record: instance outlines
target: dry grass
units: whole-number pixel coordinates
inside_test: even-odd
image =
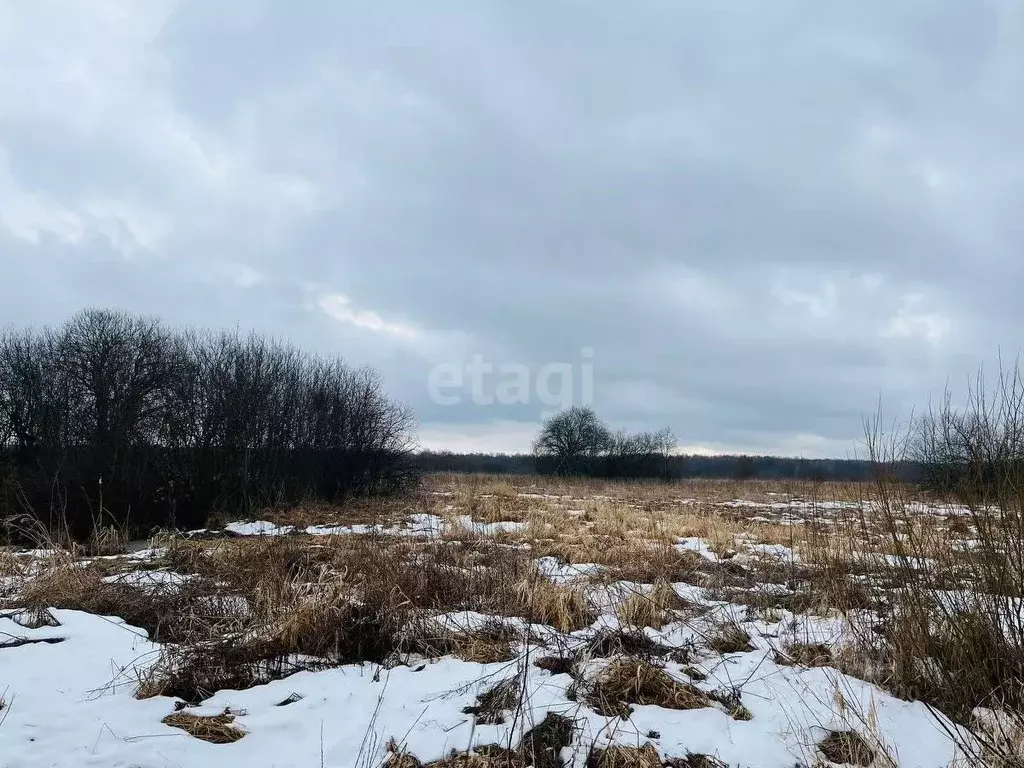
[[[517,658],[516,645],[520,638],[517,631],[497,619],[472,630],[458,631],[439,627],[426,619],[407,626],[398,644],[398,650],[404,654],[417,654],[425,657],[434,658],[450,654],[465,661],[483,664],[507,662]]]
[[[181,590],[153,591],[103,581],[104,571],[94,567],[80,567],[71,562],[59,562],[44,570],[41,576],[29,582],[22,593],[20,604],[32,610],[41,611],[49,607],[78,610],[106,616],[117,616],[130,625],[147,631],[151,639],[158,641],[183,641],[206,634],[199,618],[193,615],[189,606],[192,600],[211,591],[205,585],[197,583],[184,586]]]
[[[822,643],[803,643],[795,642],[786,644],[782,649],[777,650],[774,657],[775,663],[783,665],[794,666],[814,667],[831,666],[836,662],[830,647]]]
[[[591,625],[598,618],[583,590],[578,587],[555,584],[534,570],[518,583],[515,588],[515,595],[519,605],[519,613],[534,622],[550,625],[562,632],[571,632]]]
[[[860,735],[852,731],[844,731],[831,733],[817,745],[818,751],[829,761],[833,763],[863,766],[870,766],[875,758],[875,752]]]
[[[232,743],[244,737],[245,732],[233,724],[235,717],[227,713],[215,716],[200,716],[184,713],[174,713],[164,718],[162,722],[166,725],[183,730],[195,738],[215,744],[223,744]]]
[[[648,743],[640,747],[614,745],[605,749],[594,749],[589,753],[585,768],[661,768],[662,762],[657,750],[652,744]]]
[[[748,652],[754,649],[749,633],[736,623],[728,623],[720,626],[705,639],[709,648],[721,654],[740,653]]]
[[[517,746],[511,749],[497,745],[477,747],[473,753],[453,751],[447,757],[424,764],[394,739],[389,740],[384,768],[565,768],[561,756],[562,750],[572,742],[575,730],[574,720],[549,711],[543,721],[525,733]]]
[[[518,677],[514,677],[499,682],[478,696],[475,704],[463,709],[463,714],[472,714],[477,724],[499,725],[505,722],[507,713],[515,708],[519,701],[521,689]]]
[[[110,556],[126,554],[130,538],[127,530],[111,526],[94,526],[84,546],[84,554],[91,556]]]
[[[660,706],[668,709],[687,710],[710,706],[711,700],[707,694],[690,684],[675,680],[664,670],[644,661],[620,658],[599,673],[595,681],[586,688],[585,699],[590,707],[600,714],[628,718],[632,711],[631,704]]]
[[[650,594],[636,593],[617,606],[617,616],[624,625],[638,628],[649,627],[659,629],[670,622],[679,620],[684,612],[692,613],[694,609],[692,605],[681,598],[672,586],[666,581],[659,579],[654,583]]]
[[[665,761],[666,768],[730,768],[727,764],[715,757],[704,754],[689,753],[686,757],[676,758],[670,758]]]
[[[415,654],[430,657],[450,654],[482,665],[516,660],[527,640],[501,623],[500,617],[520,617],[567,633],[591,626],[597,617],[587,591],[602,583],[628,580],[644,587],[614,608],[626,631],[598,633],[578,652],[546,650],[534,662],[555,674],[574,674],[588,658],[616,658],[591,686],[577,680],[584,701],[608,713],[629,715],[631,703],[689,709],[720,701],[736,718],[745,716],[743,704],[675,680],[657,664],[665,659],[689,664],[691,648],[666,648],[634,631],[692,619],[699,609],[682,601],[672,584],[696,584],[716,596],[783,620],[784,612],[846,617],[858,636],[836,652],[819,643],[790,643],[779,648],[777,663],[835,667],[869,680],[902,697],[922,699],[964,724],[977,705],[1020,712],[1024,696],[1024,624],[1012,606],[1023,593],[1024,549],[1012,535],[1015,518],[1006,511],[994,522],[984,511],[953,518],[919,514],[909,505],[922,497],[902,486],[875,490],[865,486],[758,482],[614,483],[552,479],[431,477],[422,492],[403,499],[361,500],[342,507],[310,507],[259,516],[283,524],[403,524],[411,512],[428,512],[452,521],[463,514],[481,522],[526,521],[526,529],[493,537],[470,533],[453,526],[440,537],[368,535],[261,537],[198,541],[166,536],[158,542],[168,549],[157,565],[191,577],[180,588],[157,592],[102,580],[119,569],[141,567],[119,559],[82,564],[70,551],[41,562],[0,551],[0,575],[29,579],[20,601],[41,619],[50,606],[122,617],[165,645],[162,659],[140,685],[140,695],[169,694],[195,703],[219,689],[249,687],[294,672],[298,655],[329,665],[369,661],[391,664]],[[872,492],[880,503],[871,509],[780,510],[749,505],[722,506],[736,498],[763,505],[790,499],[855,502]],[[539,573],[533,561],[549,554],[568,564],[596,563],[604,569],[573,584],[556,584]],[[752,647],[745,627],[728,623],[710,634],[706,645],[720,654],[741,653]],[[471,632],[439,630],[432,616],[473,610],[497,618],[493,624]],[[521,753],[495,751],[452,757],[443,765],[507,765],[525,766]],[[745,555],[744,542],[781,543],[799,553],[798,563]],[[743,554],[717,563],[678,548],[679,537],[700,536],[720,555]],[[95,553],[118,550],[117,532],[100,530],[88,547]],[[935,594],[966,593],[956,605],[937,602]],[[757,592],[760,584],[784,585],[787,590]]]

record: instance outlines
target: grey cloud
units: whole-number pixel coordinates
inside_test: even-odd
[[[679,3],[490,2],[338,4],[264,2],[124,4],[123,15],[79,5],[44,15],[28,6],[0,11],[0,70],[23,75],[0,78],[0,322],[55,322],[83,305],[103,304],[156,313],[177,324],[253,327],[381,368],[394,394],[412,404],[437,444],[520,444],[542,406],[438,406],[425,387],[431,366],[478,352],[494,363],[576,362],[584,345],[595,349],[596,405],[613,423],[673,427],[685,445],[845,455],[877,401],[902,412],[997,353],[1019,347],[1022,231],[1018,224],[1023,172],[1024,11],[1012,0],[983,4],[954,0],[899,3]],[[333,318],[321,308],[329,296],[344,296],[350,314]]]

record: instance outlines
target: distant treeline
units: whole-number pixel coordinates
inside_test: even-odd
[[[872,463],[866,460],[810,459],[767,456],[727,455],[719,456],[673,455],[663,460],[664,474],[655,475],[669,479],[701,478],[724,479],[762,479],[769,480],[792,479],[846,481],[864,481],[872,477]],[[539,457],[529,454],[497,454],[424,451],[415,456],[415,464],[425,472],[491,473],[500,474],[533,474],[544,469],[537,464]],[[913,482],[920,474],[919,466],[912,462],[902,462],[899,468],[899,475]]]
[[[66,523],[76,537],[85,535],[98,525],[118,525],[143,530],[155,526],[199,526],[213,513],[246,514],[264,507],[313,499],[333,501],[354,495],[404,490],[417,476],[411,453],[413,414],[384,395],[379,375],[372,370],[350,368],[338,359],[325,359],[261,336],[168,329],[156,320],[99,310],[83,311],[58,328],[0,331],[0,518],[38,520],[51,529]]]

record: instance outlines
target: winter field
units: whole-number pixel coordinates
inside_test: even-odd
[[[0,766],[139,766],[471,768],[589,768],[863,766],[1017,765],[1023,619],[1018,609],[1022,544],[1016,516],[997,508],[966,508],[919,496],[893,482],[874,485],[701,481],[667,484],[435,475],[413,496],[212,522],[207,530],[162,534],[147,543],[127,542],[112,531],[75,550],[42,539],[35,550],[0,552]]]

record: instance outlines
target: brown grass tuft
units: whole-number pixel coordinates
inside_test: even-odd
[[[520,612],[533,622],[550,625],[562,632],[571,632],[590,626],[597,617],[582,589],[575,586],[566,586],[555,584],[538,573],[534,573],[516,585],[516,597],[520,605]]]
[[[624,746],[615,745],[604,749],[593,749],[588,756],[585,768],[661,768],[662,762],[656,748],[651,743],[646,743],[642,747]]]
[[[659,579],[654,584],[650,594],[636,593],[617,606],[617,615],[621,622],[628,626],[640,628],[649,627],[660,629],[666,624],[679,619],[678,612],[694,608],[687,601],[683,600],[668,581]]]
[[[549,711],[543,721],[526,733],[521,740],[518,751],[528,765],[534,768],[564,768],[560,752],[572,742],[575,729],[574,721],[570,718]]]
[[[717,630],[708,637],[707,642],[708,647],[717,652],[723,654],[748,652],[754,650],[749,633],[737,624],[729,623],[720,626]]]
[[[631,704],[660,706],[668,709],[687,710],[710,706],[711,700],[708,694],[690,684],[677,681],[661,669],[647,662],[630,659],[622,659],[614,662],[599,674],[586,692],[585,700],[591,708],[601,715],[628,718],[632,711]]]
[[[786,645],[775,653],[774,658],[775,663],[782,665],[789,666],[820,667],[833,665],[834,661],[831,649],[823,643],[804,643],[794,642]]]
[[[574,720],[549,711],[543,721],[525,734],[515,749],[494,745],[477,747],[473,753],[453,752],[444,758],[424,764],[393,739],[388,742],[388,756],[384,764],[385,768],[564,768],[560,752],[572,742],[574,731]]]
[[[226,713],[215,716],[201,716],[184,713],[174,713],[164,718],[162,722],[166,725],[186,731],[190,735],[201,740],[216,744],[223,744],[232,743],[244,737],[245,732],[234,725],[234,716]]]
[[[852,731],[844,731],[842,732],[833,732],[817,745],[818,751],[829,761],[833,763],[863,766],[870,766],[876,757],[874,751],[860,735]]]
[[[686,757],[676,758],[671,758],[665,761],[666,768],[730,768],[727,764],[715,757],[705,754],[690,753]]]
[[[534,665],[549,672],[553,675],[564,674],[572,675],[574,664],[573,659],[560,656],[546,656],[534,660]]]
[[[517,676],[499,682],[477,697],[476,704],[463,709],[463,714],[473,714],[477,724],[485,724],[498,725],[505,722],[507,712],[515,708],[518,702],[520,694],[520,685]]]
[[[111,526],[95,526],[86,540],[84,547],[84,553],[89,556],[109,556],[126,554],[130,540],[127,530]]]

